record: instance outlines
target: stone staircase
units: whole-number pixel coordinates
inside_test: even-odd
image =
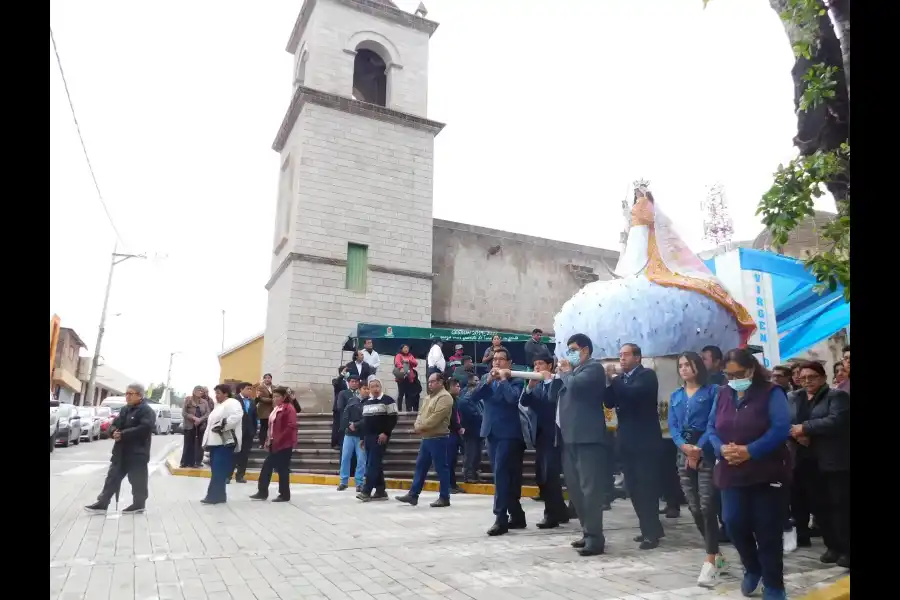
[[[331,437],[332,415],[328,413],[304,413],[298,415],[298,445],[293,454],[291,466],[292,472],[325,475],[339,475],[340,452],[331,448]],[[385,456],[384,467],[386,478],[412,480],[420,441],[419,437],[413,430],[413,425],[416,417],[416,413],[400,413],[398,420]],[[535,485],[535,455],[533,450],[526,450],[524,462],[523,483],[527,485]],[[247,468],[260,469],[267,453],[255,447],[251,452]],[[492,474],[487,452],[483,452],[481,466],[481,482],[492,483]],[[463,456],[457,460],[457,478],[460,484],[463,480]],[[428,479],[437,479],[433,470],[428,474]]]

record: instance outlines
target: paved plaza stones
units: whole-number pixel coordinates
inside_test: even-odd
[[[434,598],[490,600],[519,599],[635,599],[737,598],[739,564],[731,546],[724,547],[733,570],[713,591],[694,587],[703,545],[688,516],[665,521],[667,536],[657,550],[641,553],[631,539],[636,533],[636,520],[628,502],[617,501],[607,515],[608,555],[581,559],[568,545],[578,535],[573,524],[549,532],[535,529],[543,504],[524,500],[530,528],[493,539],[484,535],[492,520],[490,496],[453,495],[451,508],[410,507],[393,501],[361,504],[350,491],[338,492],[333,487],[293,485],[291,503],[279,505],[248,500],[256,485],[231,484],[227,505],[201,506],[207,480],[172,476],[157,467],[151,479],[151,494],[146,515],[90,516],[81,507],[93,500],[101,486],[104,470],[80,468],[78,475],[50,474],[50,600],[134,600],[205,599],[264,600]],[[792,598],[846,573],[843,569],[824,566],[817,559],[822,547],[797,551],[786,558],[789,592]],[[130,503],[130,489],[125,484],[119,508]]]

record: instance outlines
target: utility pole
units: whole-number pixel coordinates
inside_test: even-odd
[[[164,399],[167,395],[169,400],[168,404],[171,404],[171,396],[170,387],[171,375],[173,360],[174,356],[179,352],[177,351],[170,352],[170,356],[165,389],[163,393],[163,397]]]
[[[146,259],[146,255],[122,254],[117,252],[117,243],[112,253],[109,273],[102,310],[97,340],[93,357],[89,380],[85,396],[82,400],[82,406],[87,401],[90,405],[94,405],[94,391],[99,363],[102,340],[104,335],[108,304],[113,278],[114,269],[116,265],[131,258],[137,258]]]

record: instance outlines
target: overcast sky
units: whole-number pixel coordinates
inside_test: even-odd
[[[647,177],[657,198],[694,250],[703,249],[699,204],[709,184],[724,183],[739,240],[751,238],[762,229],[754,210],[778,163],[792,157],[793,116],[790,49],[778,17],[763,0],[714,0],[705,11],[700,0],[428,0],[428,18],[441,23],[430,43],[429,117],[448,124],[436,139],[434,217],[613,249],[623,222],[619,206],[633,178]],[[116,268],[102,355],[106,364],[144,383],[164,381],[170,352],[176,351],[172,384],[181,391],[217,380],[224,308],[226,347],[257,334],[264,329],[279,163],[271,145],[291,96],[292,57],[283,50],[302,2],[282,0],[249,3],[232,0],[125,2],[109,0],[51,1],[51,21],[78,116],[100,187],[127,252],[149,254],[150,260],[129,260]],[[116,237],[100,206],[77,137],[51,46],[50,63],[50,308],[94,349],[109,261]],[[402,9],[414,11],[420,0],[395,0]]]

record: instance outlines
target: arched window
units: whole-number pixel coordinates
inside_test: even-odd
[[[375,51],[365,48],[358,48],[354,60],[353,90],[352,95],[357,100],[382,106],[386,106],[387,98],[387,66],[385,60]]]

